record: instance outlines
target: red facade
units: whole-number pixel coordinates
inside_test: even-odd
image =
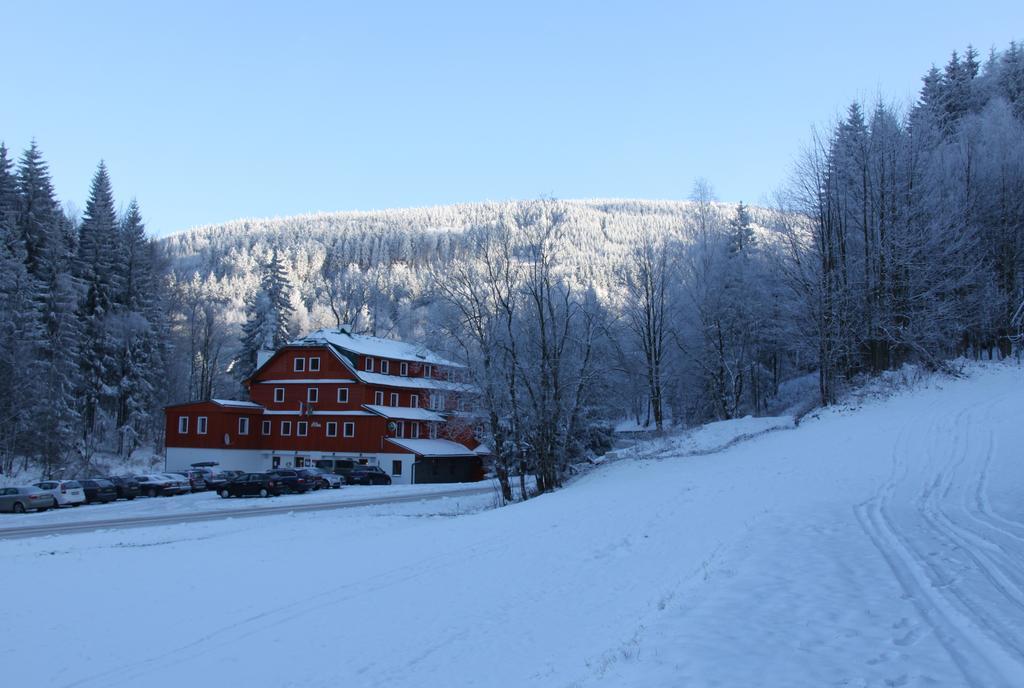
[[[470,389],[457,381],[459,366],[407,344],[323,330],[276,351],[246,383],[250,401],[211,400],[168,407],[165,412],[167,450],[189,449],[262,451],[270,454],[318,456],[349,454],[383,455],[403,452],[438,457],[449,445],[415,440],[446,439],[463,446],[453,452],[463,456],[478,448],[469,423],[460,421],[456,410]],[[413,440],[397,446],[388,439]]]

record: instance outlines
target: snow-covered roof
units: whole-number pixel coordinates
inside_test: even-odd
[[[416,377],[408,377],[396,375],[355,371],[360,381],[370,384],[412,389],[428,389],[461,392],[470,392],[475,389],[472,385],[444,381],[430,378]]]
[[[298,345],[320,343],[327,343],[349,352],[369,356],[454,367],[462,367],[461,364],[445,359],[422,346],[399,341],[351,333],[343,327],[338,329],[320,329],[292,342]]]
[[[440,415],[428,409],[408,407],[395,407],[365,404],[365,408],[375,413],[390,419],[424,421],[442,422],[446,419]]]
[[[259,404],[252,402],[237,400],[211,399],[211,402],[221,406],[243,408],[262,409],[263,407]]]
[[[477,456],[477,453],[461,444],[445,439],[420,439],[386,438],[392,443],[415,454],[426,457],[467,456]]]

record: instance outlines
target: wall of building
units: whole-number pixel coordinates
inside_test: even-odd
[[[239,470],[249,472],[262,472],[270,469],[271,465],[270,453],[260,450],[230,449],[217,449],[182,447],[168,447],[166,451],[166,470],[171,471],[184,470],[190,468],[193,463],[208,461],[216,461],[219,465],[216,469],[225,470]]]

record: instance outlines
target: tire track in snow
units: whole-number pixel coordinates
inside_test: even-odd
[[[898,582],[943,646],[969,685],[984,688],[1019,685],[1024,668],[1020,649],[1004,629],[994,629],[977,600],[971,600],[957,587],[958,577],[938,565],[934,556],[923,555],[914,545],[913,540],[899,528],[892,514],[892,508],[899,486],[912,480],[910,456],[911,434],[920,419],[912,419],[900,432],[894,445],[890,475],[873,497],[853,508],[864,531],[889,566]],[[928,522],[930,501],[935,494],[947,494],[952,484],[944,479],[946,472],[940,470],[930,481],[925,479],[921,496],[914,506],[919,516]],[[922,468],[926,471],[931,468],[931,462],[926,460]],[[942,433],[932,432],[933,440]],[[970,450],[965,444],[964,454]],[[952,463],[958,460],[953,454]]]

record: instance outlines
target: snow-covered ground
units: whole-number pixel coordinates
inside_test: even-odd
[[[1024,368],[996,365],[973,369],[966,380],[940,380],[885,399],[819,413],[795,429],[767,433],[719,452],[616,461],[592,471],[558,493],[501,509],[467,513],[449,500],[0,542],[4,630],[0,664],[10,685],[103,686],[172,686],[229,683],[247,686],[576,686],[1022,686],[1024,676]]]

